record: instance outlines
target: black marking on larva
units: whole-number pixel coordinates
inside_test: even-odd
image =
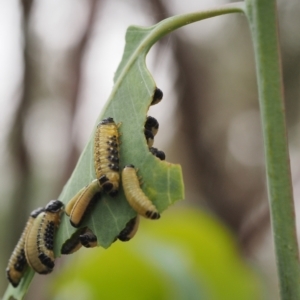
[[[153,99],[151,103],[151,105],[154,105],[158,103],[162,100],[163,96],[163,92],[158,88],[156,88],[154,92]]]
[[[62,208],[63,207],[63,203],[61,201],[57,200],[52,200],[46,205],[45,210],[45,211],[53,213],[59,212]]]
[[[121,241],[125,242],[130,240],[134,235],[137,230],[138,224],[138,216],[137,216],[128,221],[125,227],[120,233],[118,236],[118,239]]]
[[[100,184],[102,185],[108,181],[110,180],[105,176],[107,175],[104,175],[100,177],[99,180]]]
[[[90,231],[88,231],[79,236],[79,239],[82,245],[87,248],[94,247],[96,245],[97,241],[97,237]]]
[[[105,150],[107,150],[109,154],[116,156],[119,154],[118,150],[117,150],[114,148],[110,147]]]
[[[153,117],[149,116],[147,118],[144,126],[145,128],[146,129],[152,132],[154,136],[155,136],[159,128],[159,124],[157,120]]]
[[[113,155],[109,155],[108,157],[107,155],[107,159],[112,162],[115,163],[119,163],[119,158],[117,156]],[[119,170],[119,167],[118,168]]]
[[[114,122],[113,118],[109,117],[107,118],[102,120],[98,125],[98,127],[101,123],[101,125],[105,124],[114,123]]]
[[[40,253],[38,256],[38,257],[42,264],[46,266],[48,268],[52,270],[53,269],[55,265],[53,260],[44,253]]]
[[[119,171],[119,165],[112,163],[110,164],[108,164],[108,166],[111,170],[115,171]]]

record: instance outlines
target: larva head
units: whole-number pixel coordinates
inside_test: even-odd
[[[99,125],[108,124],[115,123],[113,118],[112,117],[108,117],[108,118],[102,120],[98,125],[99,127]]]
[[[36,218],[39,214],[45,210],[43,207],[39,207],[41,208],[38,208],[32,211],[30,215],[31,217]]]
[[[158,131],[159,125],[158,121],[154,118],[150,116],[148,116],[146,121],[145,124],[145,129],[149,130],[154,134],[152,135],[156,135],[157,131]]]
[[[111,173],[108,175],[104,175],[99,178],[99,182],[104,191],[112,197],[114,197],[118,194],[119,184],[119,173]]]
[[[156,88],[154,92],[153,99],[151,103],[151,105],[154,105],[158,103],[162,100],[163,96],[163,92],[158,88]]]
[[[64,206],[62,202],[59,200],[52,200],[46,205],[45,210],[47,212],[56,213],[60,211],[63,207]]]
[[[89,231],[86,232],[79,236],[79,239],[81,243],[84,247],[89,248],[96,247],[97,245],[97,237],[94,233],[89,230]]]

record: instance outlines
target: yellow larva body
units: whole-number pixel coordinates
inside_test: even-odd
[[[59,225],[60,221],[60,214],[62,210],[63,206],[62,202],[58,200],[51,200],[47,205],[44,211],[37,216],[32,225],[27,235],[25,242],[25,253],[27,261],[30,267],[36,272],[40,274],[47,274],[51,272],[54,267],[54,261],[55,259],[53,250],[54,236],[55,232]]]
[[[125,195],[128,202],[135,211],[146,218],[155,219],[159,219],[160,215],[156,208],[150,200],[144,193],[140,187],[139,181],[134,166],[128,165],[123,168],[122,174],[122,183]]]
[[[96,176],[100,183],[104,191],[108,193],[109,195],[114,196],[117,194],[119,187],[119,182],[120,178],[119,171],[119,138],[118,127],[114,122],[113,118],[107,118],[98,124],[94,140],[94,161]]]
[[[102,189],[98,180],[99,179],[95,179],[89,184],[78,192],[68,203],[65,210],[66,214],[70,216],[70,221],[71,225],[75,227],[79,227],[85,216],[88,210],[98,198],[100,195]]]
[[[27,267],[27,262],[24,249],[25,247],[25,243],[26,237],[28,233],[31,228],[35,218],[45,209],[43,208],[38,208],[32,212],[28,220],[20,238],[9,260],[6,270],[7,277],[11,284],[15,287],[17,287]]]
[[[134,237],[138,229],[139,225],[139,219],[140,219],[138,215],[137,216],[133,218],[128,222],[127,223],[125,227],[120,233],[118,236],[118,239],[124,242],[127,241],[128,241]]]
[[[63,245],[61,251],[62,254],[71,254],[77,251],[83,246],[89,248],[96,247],[97,245],[97,238],[89,228],[85,227],[76,231],[71,237],[71,238],[66,241]]]

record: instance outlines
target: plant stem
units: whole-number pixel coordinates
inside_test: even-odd
[[[281,299],[287,300],[300,299],[300,270],[297,239],[295,225],[295,219],[293,197],[287,140],[285,117],[283,89],[278,37],[276,4],[276,0],[246,0],[246,13],[250,25],[254,47],[257,74],[259,98],[265,148],[266,167],[272,226],[279,279]]]

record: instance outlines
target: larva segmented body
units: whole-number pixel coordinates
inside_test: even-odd
[[[137,216],[133,218],[128,222],[127,223],[125,227],[120,233],[118,236],[118,239],[124,242],[127,241],[128,241],[134,237],[138,229],[139,225],[139,219],[140,219],[138,215]]]
[[[24,247],[25,249],[25,243],[26,237],[28,233],[31,228],[35,218],[43,211],[44,211],[44,208],[38,208],[31,213],[29,218],[24,229],[20,238],[9,260],[6,270],[7,277],[11,284],[15,287],[16,287],[20,284],[19,283],[23,276],[28,264],[26,259],[25,252]]]
[[[54,259],[55,259],[53,250],[54,236],[55,232],[59,225],[60,221],[60,214],[62,210],[63,206],[62,202],[58,200],[52,200],[46,205],[45,210],[38,215],[35,219],[26,237],[25,244],[25,253],[27,261],[30,267],[36,272],[40,274],[47,274],[51,272],[54,267]]]
[[[135,211],[146,218],[155,219],[159,219],[160,215],[153,203],[150,200],[144,193],[140,187],[139,180],[137,176],[136,171],[133,165],[128,165],[123,168],[122,174],[122,183],[125,195],[128,202]]]
[[[119,138],[118,127],[114,122],[113,118],[107,118],[100,122],[97,127],[94,140],[94,162],[96,175],[104,191],[108,193],[110,196],[114,196],[118,193],[120,176],[119,173]]]
[[[68,216],[70,216],[70,221],[71,225],[75,227],[79,227],[89,209],[95,202],[99,197],[102,190],[102,189],[98,180],[99,179],[96,179],[82,189],[67,203],[65,211]]]

